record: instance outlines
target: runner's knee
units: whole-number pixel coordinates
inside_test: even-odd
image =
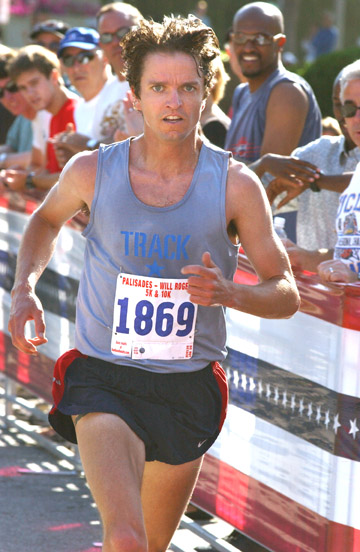
[[[144,532],[139,532],[132,528],[129,523],[129,526],[123,529],[114,529],[105,531],[103,549],[109,552],[148,552],[148,549],[146,540],[146,536]]]

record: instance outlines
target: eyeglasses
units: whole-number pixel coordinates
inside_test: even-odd
[[[55,53],[57,53],[59,46],[60,41],[54,41],[47,43],[39,41],[35,43]]]
[[[9,81],[4,87],[0,88],[0,98],[1,100],[4,96],[6,91],[12,94],[18,92],[19,90],[17,84],[13,82]]]
[[[108,44],[112,42],[115,37],[120,41],[127,33],[135,28],[134,26],[132,27],[122,27],[120,28],[116,31],[112,33],[110,32],[105,32],[101,34],[100,35],[100,42],[103,44]]]
[[[246,44],[249,40],[258,46],[263,46],[271,44],[278,39],[284,36],[281,32],[273,36],[260,33],[255,34],[251,34],[240,32],[233,32],[229,34],[231,39],[235,44],[242,45]]]
[[[69,68],[74,66],[75,62],[77,62],[82,65],[84,65],[88,63],[93,60],[96,55],[96,52],[86,51],[82,51],[74,55],[70,55],[64,56],[61,58],[64,65]]]
[[[355,116],[358,110],[360,110],[360,106],[356,106],[355,102],[350,101],[346,101],[340,108],[341,113],[344,118],[351,118]]]

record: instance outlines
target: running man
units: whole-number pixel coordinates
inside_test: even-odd
[[[86,246],[83,272],[78,293],[75,347],[57,360],[54,379],[54,403],[49,419],[59,433],[78,444],[84,470],[103,522],[103,552],[136,551],[166,551],[196,483],[203,455],[218,435],[225,416],[227,397],[226,377],[219,363],[225,357],[225,306],[266,318],[288,318],[298,309],[299,297],[285,250],[273,232],[270,208],[258,177],[226,152],[202,142],[198,129],[200,115],[214,80],[213,62],[219,54],[218,40],[211,28],[192,18],[165,18],[162,24],[144,21],[122,40],[127,79],[134,94],[134,108],[142,112],[145,132],[139,137],[78,154],[66,165],[59,180],[31,219],[20,249],[9,326],[14,343],[21,351],[35,355],[39,346],[46,342],[43,310],[34,288],[51,256],[62,224],[86,205],[92,214],[85,230]],[[233,283],[240,241],[257,272],[260,282],[252,287]],[[37,335],[28,339],[24,337],[24,325],[33,318]]]

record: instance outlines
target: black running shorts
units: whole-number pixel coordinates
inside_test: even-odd
[[[54,405],[49,414],[50,424],[59,434],[71,442],[76,443],[76,435],[71,416],[88,413],[103,412],[115,414],[122,418],[145,444],[147,462],[156,460],[175,465],[191,461],[204,454],[215,441],[220,431],[225,418],[228,399],[228,391],[225,373],[221,366],[215,362],[199,371],[187,373],[156,373],[127,366],[121,366],[83,355],[73,348],[60,357],[55,366],[53,386]]]

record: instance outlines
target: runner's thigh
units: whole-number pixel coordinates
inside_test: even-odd
[[[179,465],[171,465],[156,461],[146,462],[141,493],[145,523],[149,547],[149,552],[166,551],[177,528],[191,496],[201,467],[202,457],[193,461]]]
[[[136,521],[141,533],[143,530],[143,521],[140,491],[145,461],[145,448],[143,443],[119,416],[103,413],[90,413],[80,418],[76,425],[76,430],[80,454],[87,480],[103,521],[105,532],[108,527],[116,526],[118,529]]]

